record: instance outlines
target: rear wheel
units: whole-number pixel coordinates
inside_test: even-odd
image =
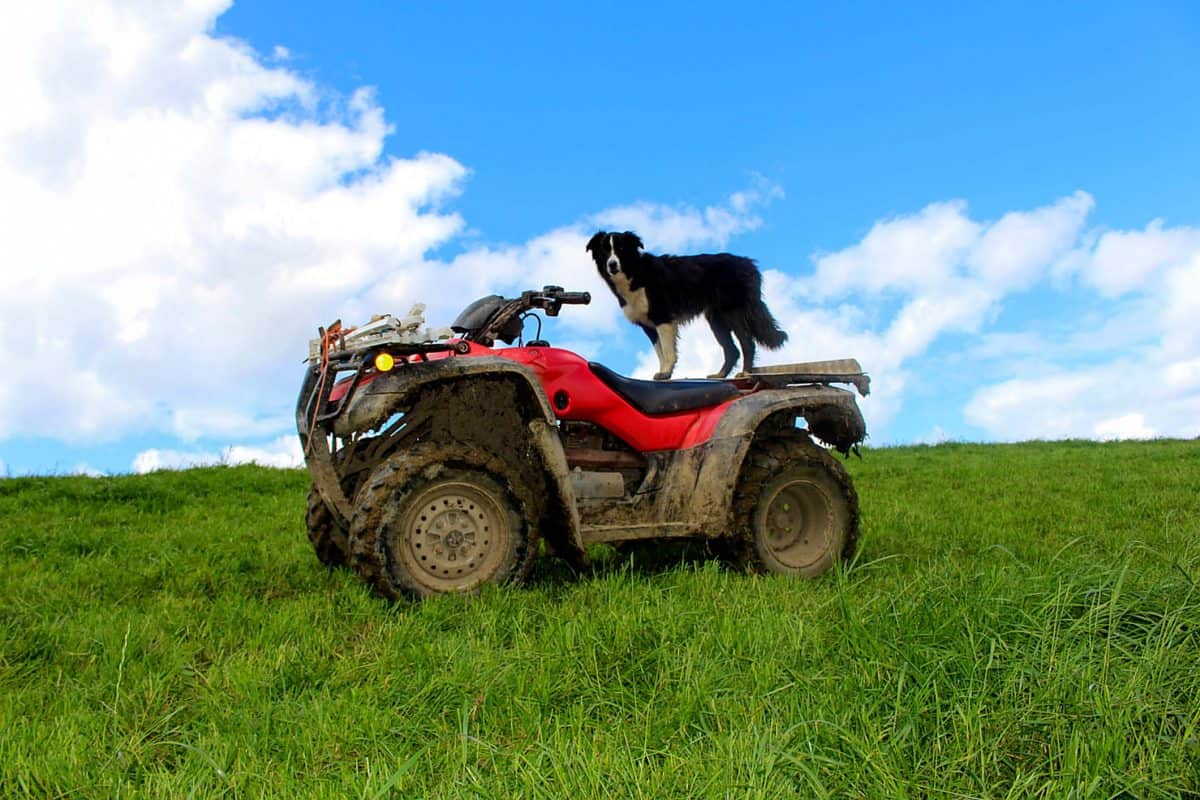
[[[857,544],[859,514],[857,498],[849,475],[833,456],[798,431],[794,434],[774,437],[756,443],[744,462],[735,499],[736,538],[732,543],[735,557],[740,563],[755,570],[812,578],[823,574],[840,559],[850,559]]]
[[[305,522],[309,539],[320,562],[331,567],[345,566],[348,559],[348,541],[346,531],[338,524],[314,485],[308,493]]]
[[[356,497],[356,509],[350,532],[352,566],[381,595],[394,598],[404,594],[421,599],[435,594],[473,592],[486,583],[522,582],[528,575],[537,551],[537,531],[533,524],[532,499],[506,478],[504,465],[488,455],[459,446],[420,445],[388,460],[374,470]]]

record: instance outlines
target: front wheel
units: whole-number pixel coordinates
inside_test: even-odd
[[[487,455],[458,446],[421,445],[395,456],[377,467],[359,492],[350,534],[353,567],[379,593],[390,598],[406,595],[420,599],[438,594],[473,592],[486,583],[520,582],[527,577],[537,551],[536,515],[525,516],[531,503],[506,477],[508,470]]]
[[[813,578],[825,573],[840,559],[848,560],[853,554],[857,543],[859,514],[857,496],[849,476],[839,462],[802,433],[757,441],[743,464],[734,505],[736,532],[733,548],[738,561],[743,565],[758,571]]]

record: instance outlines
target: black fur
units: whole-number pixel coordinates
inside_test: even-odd
[[[703,313],[724,353],[724,363],[715,377],[727,377],[740,355],[734,337],[740,345],[744,371],[752,369],[756,343],[773,350],[788,340],[762,300],[760,271],[751,259],[726,253],[683,256],[644,253],[641,239],[633,232],[612,233],[599,230],[587,244],[600,274],[623,307],[628,303],[617,284],[623,272],[630,294],[645,289],[645,315],[634,319],[627,310],[627,315],[646,332],[652,343],[658,344],[657,327],[666,324],[683,324]],[[663,363],[658,377],[668,377],[674,366],[672,342],[672,363]],[[617,266],[614,273],[612,256],[615,251]]]

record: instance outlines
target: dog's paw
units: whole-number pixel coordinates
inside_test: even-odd
[[[708,375],[707,378],[713,380],[722,380],[726,378],[726,374],[719,372],[712,374]]]
[[[659,372],[654,374],[653,380],[658,381],[662,381],[669,380],[671,376],[671,372]]]

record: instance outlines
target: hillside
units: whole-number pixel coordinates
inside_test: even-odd
[[[412,605],[380,602],[347,573],[320,568],[302,532],[305,474],[240,466],[111,478],[22,478],[0,484],[0,796],[560,797],[1003,796],[1196,796],[1200,787],[1200,441],[1101,444],[1076,442],[874,449],[849,462],[862,501],[864,532],[859,557],[847,571],[810,583],[732,572],[677,548],[650,563],[622,561],[604,550],[592,575],[573,576],[558,562],[542,558],[529,585]]]

